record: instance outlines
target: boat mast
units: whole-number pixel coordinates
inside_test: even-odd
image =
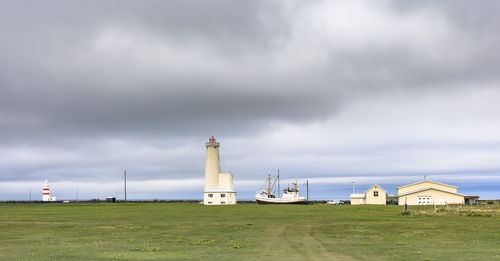
[[[270,172],[269,170],[268,179],[268,196],[270,196],[271,192],[270,183],[271,177]]]
[[[298,195],[297,184],[297,178],[296,176],[296,181],[294,185],[295,187],[295,197],[299,196]]]

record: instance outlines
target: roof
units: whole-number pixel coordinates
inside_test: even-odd
[[[396,189],[398,189],[406,187],[415,185],[420,184],[426,182],[430,182],[432,183],[441,185],[450,187],[454,188],[458,188],[458,187],[451,185],[441,183],[429,180],[426,180],[422,181],[406,185],[401,186]]]
[[[364,193],[362,194],[352,194],[351,193],[350,198],[363,198],[364,199],[365,198],[365,194]]]
[[[465,199],[477,199],[480,197],[478,196],[464,196]]]
[[[452,192],[439,189],[430,187],[428,188],[426,188],[413,191],[398,195],[398,197],[400,197],[412,194],[429,190],[434,190],[443,192],[455,195],[464,196],[464,195],[457,193]]]
[[[376,184],[374,184],[374,185],[365,191],[365,193],[371,189],[376,186],[382,190],[387,194],[387,190],[386,192],[383,188]]]

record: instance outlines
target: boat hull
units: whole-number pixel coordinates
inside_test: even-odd
[[[272,198],[273,199],[268,199],[256,198],[257,203],[260,204],[280,204],[278,205],[287,204],[307,204],[307,202],[304,198],[294,199],[284,200],[280,200]]]

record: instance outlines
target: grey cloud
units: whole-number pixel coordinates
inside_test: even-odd
[[[172,178],[195,177],[203,163],[193,165],[193,159],[203,154],[203,149],[182,153],[177,157],[168,153],[172,148],[161,140],[177,140],[181,146],[200,146],[206,136],[213,134],[236,140],[246,137],[264,135],[276,124],[306,125],[326,121],[349,109],[349,104],[378,93],[406,93],[410,96],[451,94],[470,87],[495,89],[498,82],[499,56],[496,50],[500,40],[496,31],[500,24],[496,14],[497,2],[484,2],[480,5],[464,2],[414,2],[386,1],[378,3],[367,1],[346,2],[326,1],[293,2],[171,1],[164,2],[90,1],[56,1],[10,2],[0,2],[0,143],[13,151],[17,150],[50,155],[48,159],[32,160],[27,156],[16,164],[4,163],[0,174],[2,180],[33,178],[49,173],[59,179],[80,179],[87,174],[103,178],[129,164],[142,171],[144,180],[167,175]],[[166,147],[147,159],[147,153],[128,158],[117,151],[138,149],[134,146],[116,147],[105,143],[114,139],[139,144],[162,144]],[[250,168],[244,158],[234,164],[240,169]],[[332,169],[321,165],[314,168],[319,173],[330,173]],[[64,154],[74,154],[77,159],[67,160]],[[46,148],[55,149],[54,155],[46,152]],[[298,166],[302,171],[308,167]]]

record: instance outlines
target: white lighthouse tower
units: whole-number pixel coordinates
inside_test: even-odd
[[[51,197],[50,194],[50,186],[47,180],[46,179],[42,185],[42,201],[56,201],[56,197]]]
[[[206,144],[207,151],[206,152],[206,165],[205,174],[204,197],[204,205],[227,205],[236,204],[236,192],[234,191],[233,180],[233,175],[230,173],[220,173],[219,144],[213,136],[212,136]]]

